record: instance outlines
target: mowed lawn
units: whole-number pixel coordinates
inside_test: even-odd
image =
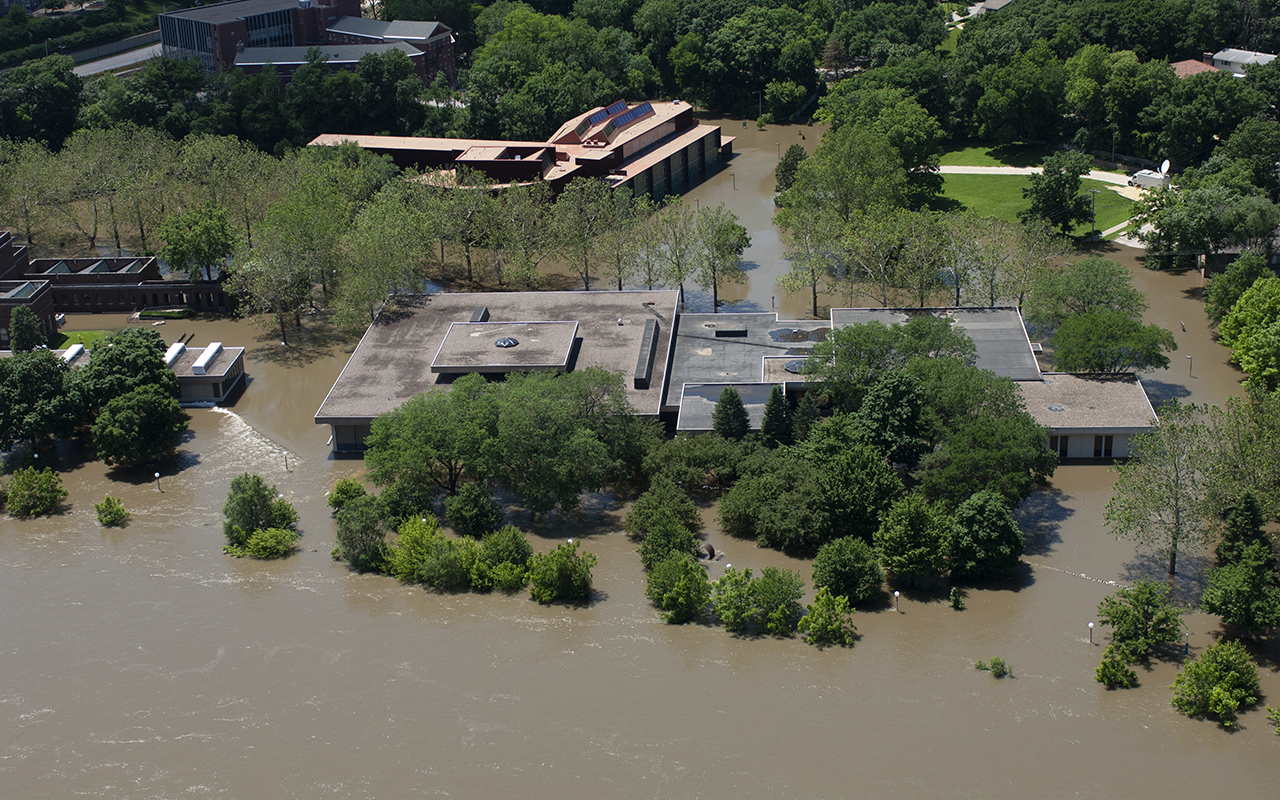
[[[943,197],[960,205],[956,210],[969,210],[985,216],[991,216],[1010,221],[1017,221],[1017,214],[1029,206],[1029,202],[1023,198],[1021,190],[1029,185],[1029,176],[948,174],[943,176]],[[1096,199],[1097,228],[1101,231],[1122,223],[1131,216],[1133,202],[1111,190],[1106,183],[1085,179],[1082,183],[1082,190],[1099,189]],[[1072,232],[1077,235],[1083,235],[1091,229],[1087,221]]]
[[[981,145],[967,147],[945,153],[940,158],[940,164],[944,166],[1002,166],[1024,168],[1040,166],[1043,159],[1051,153],[1050,149],[1041,146],[1020,144],[1008,144],[996,146],[987,146]]]
[[[50,338],[48,343],[49,349],[63,349],[75,344],[83,344],[87,350],[97,341],[117,331],[105,330],[91,330],[87,331],[71,331],[67,332],[57,331]]]

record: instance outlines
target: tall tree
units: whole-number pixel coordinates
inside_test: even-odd
[[[761,432],[762,438],[769,444],[774,446],[791,444],[791,425],[789,404],[782,386],[776,384],[772,389],[764,411]]]
[[[1128,463],[1115,467],[1119,473],[1112,498],[1106,506],[1105,519],[1115,536],[1154,546],[1169,556],[1168,574],[1175,575],[1178,547],[1204,544],[1209,530],[1206,512],[1206,473],[1209,446],[1203,408],[1171,402],[1160,407],[1158,422],[1149,433],[1134,434],[1130,439],[1131,457]]]
[[[931,503],[919,494],[911,493],[902,498],[888,511],[874,537],[875,548],[886,571],[898,578],[914,584],[929,578],[943,575],[947,569],[948,552],[954,521],[940,506]]]
[[[1068,319],[1057,330],[1050,341],[1052,348],[1054,369],[1066,372],[1110,373],[1167,368],[1170,360],[1163,353],[1178,349],[1172,333],[1154,324],[1144,326],[1120,311],[1095,310]]]
[[[13,308],[10,317],[9,326],[10,348],[16,352],[24,352],[33,350],[40,346],[46,339],[41,330],[39,319],[28,305],[20,305]]]
[[[598,237],[605,231],[611,220],[612,199],[606,183],[601,179],[577,178],[570,182],[554,204],[552,220],[565,262],[582,278],[585,290],[590,290],[592,276],[600,262]]]
[[[733,387],[728,386],[723,389],[713,412],[713,426],[716,433],[727,439],[742,439],[750,429],[750,423],[748,413],[740,395]]]
[[[696,230],[701,244],[698,249],[699,255],[695,280],[700,287],[712,292],[713,312],[718,312],[719,303],[719,288],[725,283],[745,283],[746,277],[741,258],[744,251],[752,243],[745,228],[739,224],[737,216],[727,209],[722,202],[718,207],[698,212]]]
[[[159,235],[166,243],[159,253],[173,271],[187,271],[192,280],[198,280],[202,269],[206,280],[212,280],[214,267],[221,267],[234,250],[234,233],[223,208],[215,205],[202,205],[184,213],[169,217],[161,227]]]
[[[1018,214],[1024,223],[1034,220],[1043,220],[1056,227],[1064,233],[1068,233],[1079,223],[1091,220],[1091,209],[1090,198],[1080,192],[1082,176],[1089,173],[1092,163],[1091,157],[1084,153],[1076,151],[1060,151],[1044,159],[1041,173],[1029,177],[1030,186],[1022,190],[1024,199],[1030,200],[1030,207]]]

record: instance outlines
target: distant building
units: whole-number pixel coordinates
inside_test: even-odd
[[[264,47],[246,48],[235,55],[234,66],[240,68],[247,74],[258,74],[270,63],[284,82],[290,81],[297,69],[308,63],[312,49],[317,50],[327,58],[325,62],[330,71],[345,70],[354,70],[365,55],[384,53],[391,50],[403,51],[413,66],[415,74],[425,82],[429,81],[426,54],[403,42],[372,44],[317,45],[309,47]]]
[[[1203,60],[1199,60],[1193,59],[1175,62],[1170,65],[1178,78],[1185,78],[1195,74],[1216,71],[1212,63],[1212,57],[1210,54],[1208,64]]]
[[[575,177],[603,178],[613,187],[629,187],[635,195],[648,194],[656,199],[682,191],[718,169],[720,162],[732,154],[733,137],[722,137],[719,126],[703,125],[694,117],[692,107],[680,101],[648,101],[632,105],[620,100],[607,107],[599,107],[569,120],[546,142],[345,135],[338,133],[322,134],[309,143],[314,146],[333,145],[349,140],[372,152],[389,155],[397,166],[423,170],[450,170],[463,165],[484,175],[496,186],[545,180],[557,194]]]
[[[10,344],[10,321],[13,311],[20,306],[25,306],[31,309],[39,320],[42,332],[47,336],[52,334],[56,329],[55,312],[51,287],[49,281],[10,281],[0,280],[0,348],[8,348]]]
[[[1217,69],[1230,72],[1237,77],[1244,77],[1247,67],[1255,65],[1263,65],[1275,59],[1276,55],[1252,51],[1225,48],[1212,55],[1212,65]]]
[[[317,47],[331,55],[331,68],[347,69],[359,61],[351,55],[387,51],[390,45],[407,52],[418,75],[428,82],[443,71],[452,83],[456,78],[452,30],[438,22],[385,22],[361,19],[360,0],[232,0],[228,2],[185,9],[158,15],[163,56],[196,58],[204,70],[213,71],[238,65],[250,72],[260,71],[266,63],[275,64],[286,79],[307,60],[309,48]],[[381,48],[369,50],[337,49],[335,45]]]

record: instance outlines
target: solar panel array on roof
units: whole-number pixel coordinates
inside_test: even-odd
[[[588,126],[598,124],[611,115],[608,109],[604,109],[591,114],[587,119]]]
[[[611,139],[616,130],[646,115],[653,113],[652,103],[646,102],[611,120],[604,128],[603,133],[606,138]]]

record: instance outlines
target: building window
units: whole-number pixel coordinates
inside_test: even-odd
[[[1068,454],[1068,436],[1049,436],[1049,449],[1059,454],[1060,458],[1066,458]]]
[[[1095,437],[1094,448],[1094,458],[1112,458],[1113,436],[1107,435],[1099,435]]]

